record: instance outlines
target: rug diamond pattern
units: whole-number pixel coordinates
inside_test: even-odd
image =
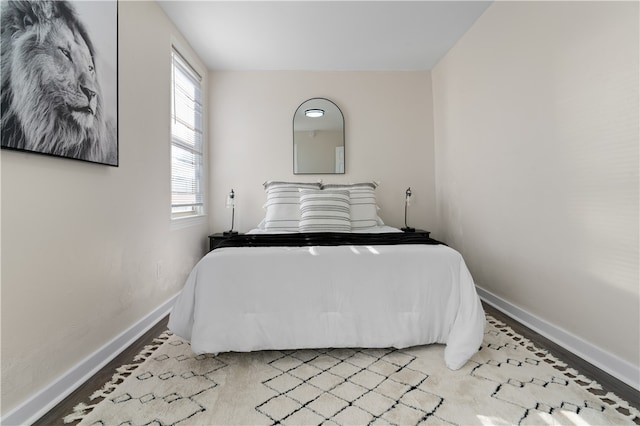
[[[401,349],[316,349],[194,355],[187,342],[167,332],[153,345],[140,354],[140,363],[121,367],[113,379],[90,398],[100,400],[92,405],[80,404],[64,421],[68,423],[77,422],[81,425],[112,424],[206,425],[210,424],[295,425],[379,425],[554,424],[584,424],[597,425],[640,424],[640,412],[615,395],[603,391],[600,385],[584,377],[493,318],[487,317],[484,340],[477,354],[459,370],[451,371],[443,364],[443,345],[430,345]]]
[[[303,358],[298,358],[296,351],[282,351],[282,357],[269,363],[280,372],[262,383],[279,394],[255,408],[275,423],[284,422],[289,418],[297,418],[300,411],[306,413],[310,411],[324,419],[339,424],[346,415],[367,419],[367,423],[379,419],[385,419],[385,414],[392,422],[401,411],[400,419],[416,418],[417,421],[425,419],[440,404],[440,398],[416,387],[428,379],[428,375],[409,367],[416,357],[412,355],[396,349],[352,349],[347,352],[343,349],[304,350]],[[282,397],[288,398],[287,405],[295,407],[290,411],[285,413],[280,409],[273,411],[272,400],[282,401]],[[278,383],[284,381],[294,386],[284,390],[278,387]],[[303,365],[313,366],[300,374]],[[295,365],[295,368],[286,368],[288,364]],[[426,404],[427,399],[432,403]],[[291,362],[292,359],[300,362]]]

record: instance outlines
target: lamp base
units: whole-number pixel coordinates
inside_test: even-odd
[[[238,235],[238,231],[235,231],[232,230],[228,231],[224,231],[223,234],[225,236],[231,236]]]
[[[400,229],[404,232],[415,232],[415,228],[411,227],[404,227]]]

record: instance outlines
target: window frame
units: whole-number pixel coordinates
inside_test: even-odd
[[[205,191],[204,182],[205,170],[204,151],[205,147],[204,138],[204,106],[202,77],[194,68],[176,46],[172,44],[171,53],[171,104],[170,145],[171,177],[170,181],[171,189],[171,219],[175,220],[205,216]],[[177,107],[180,101],[187,101],[181,108]],[[193,89],[192,94],[180,89]],[[176,72],[180,74],[179,79],[183,86],[178,83]],[[193,86],[184,87],[185,82]]]

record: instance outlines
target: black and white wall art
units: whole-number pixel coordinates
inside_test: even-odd
[[[96,1],[36,0],[13,1],[1,0],[1,113],[0,124],[2,148],[20,150],[87,161],[114,166],[118,166],[118,56],[117,0]]]

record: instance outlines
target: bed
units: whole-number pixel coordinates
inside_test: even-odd
[[[485,318],[473,281],[460,253],[424,235],[405,233],[383,224],[369,206],[367,223],[353,224],[364,217],[364,209],[356,209],[359,187],[317,188],[302,188],[296,183],[296,192],[291,191],[291,217],[269,213],[269,190],[279,186],[267,185],[267,213],[262,225],[245,235],[230,238],[205,256],[193,269],[171,312],[169,330],[190,342],[194,353],[246,352],[250,351],[340,347],[401,348],[434,343],[445,344],[444,363],[452,370],[460,369],[478,349],[482,341]],[[354,218],[346,232],[346,222],[327,214],[337,194],[346,197],[349,221]],[[324,206],[319,209],[309,208],[308,198]]]

